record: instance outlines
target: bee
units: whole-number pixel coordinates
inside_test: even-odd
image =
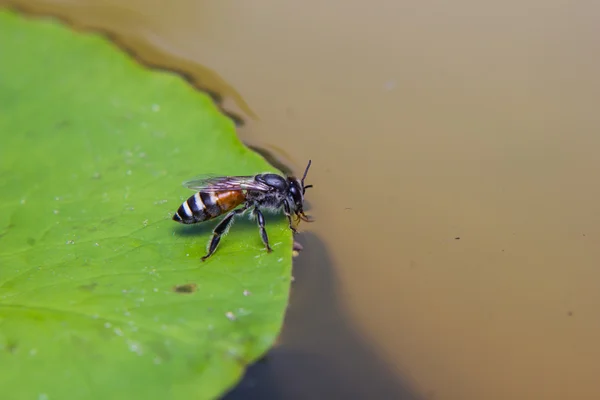
[[[182,203],[171,219],[182,224],[193,224],[211,220],[226,214],[220,223],[214,228],[212,237],[209,243],[207,254],[200,259],[204,262],[215,252],[223,234],[227,232],[236,217],[251,209],[252,217],[256,219],[262,241],[268,253],[272,252],[265,226],[265,219],[261,208],[284,213],[288,220],[289,228],[296,233],[292,220],[293,214],[298,221],[313,222],[305,214],[303,208],[305,190],[314,185],[305,185],[304,182],[311,164],[310,159],[301,180],[291,176],[286,177],[272,173],[264,173],[252,176],[229,176],[200,178],[184,182],[182,185],[197,192]]]

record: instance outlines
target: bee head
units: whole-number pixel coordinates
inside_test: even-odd
[[[288,178],[289,182],[289,195],[294,205],[295,213],[298,217],[300,219],[306,222],[313,222],[304,214],[303,207],[304,196],[306,189],[312,187],[312,185],[305,185],[304,182],[309,168],[311,164],[311,160],[309,160],[307,167],[301,180],[297,179],[293,177]]]

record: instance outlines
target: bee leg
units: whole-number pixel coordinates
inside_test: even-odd
[[[235,216],[244,212],[247,208],[243,208],[234,210],[227,214],[225,218],[214,228],[213,232],[213,236],[210,243],[208,253],[200,259],[204,261],[212,255],[215,251],[221,239],[221,236],[225,233],[232,223]]]
[[[272,250],[269,244],[269,242],[267,234],[265,227],[265,221],[264,216],[260,210],[255,206],[253,212],[254,215],[256,216],[260,231],[261,238],[266,247],[267,251],[267,252],[271,252]]]
[[[297,231],[293,226],[293,222],[292,222],[290,206],[288,202],[284,200],[283,204],[284,212],[284,213],[288,220],[290,231],[291,229],[293,233],[297,233]]]

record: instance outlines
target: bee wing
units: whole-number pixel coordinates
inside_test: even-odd
[[[230,191],[253,190],[267,191],[271,189],[271,187],[263,183],[256,181],[254,176],[202,176],[183,182],[183,186],[195,191],[215,192],[222,191]]]

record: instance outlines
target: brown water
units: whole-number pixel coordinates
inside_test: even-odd
[[[252,1],[35,0],[19,2],[32,9],[68,17],[78,25],[111,31],[144,59],[190,72],[201,86],[225,96],[225,107],[241,115],[247,122],[240,130],[241,139],[276,152],[300,171],[312,157],[310,204],[317,222],[305,227],[304,250],[295,267],[296,282],[281,342],[264,363],[259,363],[229,398],[281,398],[510,399],[598,399],[600,362],[600,155],[600,74],[600,5],[591,1],[572,2],[536,0],[497,2],[459,1]]]

